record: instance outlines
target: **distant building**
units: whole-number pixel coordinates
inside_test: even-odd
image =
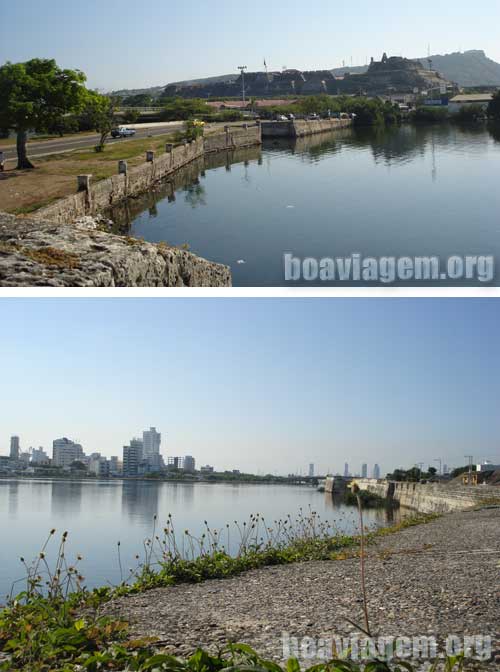
[[[123,476],[128,477],[133,477],[139,475],[140,467],[143,457],[143,441],[139,439],[132,439],[129,445],[123,447]]]
[[[151,427],[148,431],[143,431],[143,455],[144,459],[149,460],[155,456],[160,454],[161,437],[161,433],[157,432],[155,427]]]
[[[361,477],[363,478],[367,478],[368,474],[368,467],[366,463],[364,463],[362,464]]]
[[[100,455],[96,455],[91,458],[89,466],[89,472],[99,478],[108,478],[110,474],[110,461],[104,457]]]
[[[31,464],[40,466],[42,465],[46,465],[50,464],[50,459],[48,455],[41,446],[37,449],[31,449]]]
[[[176,456],[176,457],[171,456],[167,458],[167,468],[172,469],[181,469],[183,461],[182,457],[180,457]]]
[[[110,459],[110,475],[113,476],[119,476],[122,472],[122,465],[118,457],[119,456],[112,456]]]
[[[82,461],[85,459],[85,455],[82,446],[65,437],[53,441],[53,453],[52,460],[53,466],[61,467],[65,470],[69,470],[73,461]]]
[[[447,464],[445,464],[447,463],[443,464],[443,475],[448,475],[449,473],[449,468]]]
[[[376,479],[380,479],[380,468],[378,464],[375,464],[373,470],[373,478]]]
[[[200,468],[200,471],[203,475],[203,473],[214,473],[214,467],[210,465],[205,465]]]
[[[24,465],[25,467],[29,466],[31,456],[30,452],[21,452],[19,455],[18,461]]]
[[[183,463],[183,467],[184,471],[189,472],[195,472],[195,458],[189,455],[184,457]]]
[[[309,477],[314,477],[315,466],[314,463],[310,463],[309,466]]]
[[[12,436],[10,439],[10,459],[13,460],[17,460],[19,459],[20,449],[20,441],[19,436]]]
[[[476,471],[479,472],[492,472],[497,470],[500,469],[500,465],[496,465],[492,463],[489,461],[485,461],[481,463],[476,465]]]
[[[344,477],[346,477],[346,479],[349,475],[349,466],[347,462],[346,461],[344,468]]]
[[[451,114],[458,113],[461,109],[473,107],[479,107],[485,112],[493,97],[493,93],[485,93],[483,94],[460,94],[450,99],[448,105],[448,110]]]
[[[165,468],[165,464],[162,456],[159,453],[157,454],[150,455],[146,458],[144,458],[145,465],[144,466],[146,472],[149,473],[157,472],[161,471]]]

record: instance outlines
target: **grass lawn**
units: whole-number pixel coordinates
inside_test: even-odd
[[[27,214],[60,198],[76,192],[76,176],[80,174],[92,174],[95,182],[118,173],[118,160],[127,160],[130,167],[144,163],[147,150],[154,150],[158,156],[165,152],[165,144],[174,140],[174,134],[167,133],[149,138],[143,138],[110,145],[101,153],[86,149],[73,151],[66,154],[58,154],[33,159],[36,167],[34,170],[22,170],[8,169],[0,174],[0,210],[16,214]]]

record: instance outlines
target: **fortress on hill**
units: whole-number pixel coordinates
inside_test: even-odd
[[[347,94],[370,95],[385,95],[393,92],[404,93],[412,93],[416,88],[420,91],[450,83],[433,70],[425,69],[420,62],[400,57],[387,57],[385,52],[380,62],[372,58],[366,74],[346,74],[337,77],[330,70],[304,71],[289,69],[279,72],[250,72],[245,74],[245,89],[247,97],[268,97],[279,98],[285,96],[293,96],[326,93],[332,95]],[[164,95],[169,97],[202,98],[236,98],[242,95],[242,82],[241,75],[230,80],[167,85]]]

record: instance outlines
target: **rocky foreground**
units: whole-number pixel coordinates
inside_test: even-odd
[[[115,600],[104,607],[103,612],[128,620],[132,637],[157,636],[167,650],[177,655],[187,655],[199,646],[215,650],[229,640],[247,643],[263,655],[278,660],[283,658],[282,633],[287,632],[294,637],[325,637],[354,635],[360,633],[347,619],[363,625],[363,615],[358,558],[349,558],[344,560],[300,563],[251,571],[233,578],[159,589]],[[367,585],[371,631],[378,636],[435,636],[440,640],[450,635],[491,635],[493,642],[494,659],[483,669],[500,669],[500,507],[449,514],[434,521],[379,538],[369,547],[367,562]]]
[[[163,244],[154,244],[130,237],[115,235],[101,228],[102,224],[97,218],[85,217],[71,223],[63,224],[28,218],[17,217],[0,212],[0,287],[138,287],[231,287],[231,273],[229,267],[203,259],[187,251]]]

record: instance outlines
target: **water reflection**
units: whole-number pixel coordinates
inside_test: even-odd
[[[52,513],[63,514],[75,514],[79,513],[81,509],[82,487],[82,482],[78,481],[53,481],[50,483],[51,491],[51,505]]]
[[[138,519],[148,523],[152,521],[154,516],[158,514],[159,489],[161,484],[151,481],[123,481],[121,491],[121,502],[122,512],[130,518],[136,520]]]

